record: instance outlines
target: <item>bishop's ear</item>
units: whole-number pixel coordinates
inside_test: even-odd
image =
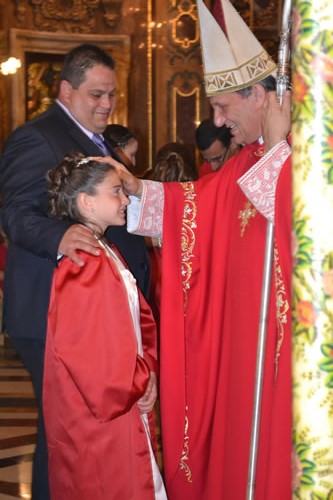
[[[266,100],[266,95],[267,93],[263,86],[260,84],[254,84],[252,88],[252,93],[254,97],[255,101],[256,104],[258,108],[261,108],[264,104]]]

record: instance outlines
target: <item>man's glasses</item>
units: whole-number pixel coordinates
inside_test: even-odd
[[[229,150],[229,148],[228,146],[223,154],[220,155],[212,158],[205,158],[203,159],[211,164],[214,164],[220,166],[222,165],[225,160],[227,154]]]

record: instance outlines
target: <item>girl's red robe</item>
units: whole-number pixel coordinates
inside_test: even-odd
[[[80,267],[67,258],[62,259],[54,275],[49,310],[44,375],[43,407],[48,445],[51,499],[56,500],[101,500],[122,499],[147,500],[155,498],[150,457],[146,434],[136,402],[145,392],[151,371],[156,371],[156,337],[155,324],[149,307],[140,294],[142,338],[144,357],[137,355],[137,341],[135,335],[125,287],[118,270],[111,259],[102,250],[99,256],[81,253],[85,265]]]

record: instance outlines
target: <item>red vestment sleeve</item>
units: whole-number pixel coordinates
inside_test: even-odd
[[[68,377],[72,379],[83,399],[96,419],[102,422],[112,419],[127,412],[145,392],[149,378],[150,369],[145,360],[137,354],[137,343],[125,288],[121,276],[110,258],[102,251],[100,256],[83,255],[85,266],[79,267],[70,260],[64,257],[54,275],[48,319],[48,348],[53,351],[52,359],[64,366]],[[144,346],[151,366],[154,353],[154,345],[151,320],[146,310],[144,320],[147,324],[143,329],[149,344]],[[44,392],[48,390],[45,384]]]

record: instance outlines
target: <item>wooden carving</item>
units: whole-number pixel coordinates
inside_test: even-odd
[[[99,6],[100,0],[30,0],[33,9],[34,21],[37,28],[41,30],[50,31],[59,31],[87,33],[92,31],[96,24],[94,12]]]

